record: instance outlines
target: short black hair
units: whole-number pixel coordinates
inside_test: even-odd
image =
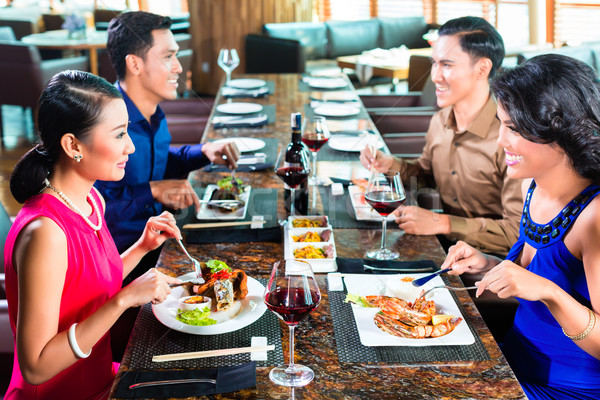
[[[44,187],[44,179],[50,175],[63,152],[60,141],[64,134],[71,133],[78,139],[83,142],[87,140],[91,131],[99,122],[103,112],[109,100],[122,99],[122,95],[116,87],[102,78],[87,72],[71,70],[67,70],[54,75],[47,84],[39,99],[36,116],[40,142],[23,156],[13,169],[10,180],[10,189],[13,196],[19,203],[24,203],[27,199],[36,194]]]
[[[501,36],[495,28],[483,18],[469,16],[449,20],[438,29],[438,36],[442,36],[459,35],[459,43],[463,51],[469,54],[474,61],[484,57],[490,59],[492,66],[488,78],[492,78],[500,68],[505,55],[505,48],[503,40]]]
[[[594,70],[585,63],[567,56],[555,54],[543,54],[535,57],[514,68],[502,72],[492,81],[491,88],[500,107],[507,112],[515,128],[523,138],[533,142],[545,144],[555,144],[564,151],[575,171],[584,178],[591,179],[595,184],[600,184],[600,84]]]
[[[121,80],[125,78],[126,68],[126,64],[125,59],[127,55],[132,54],[144,58],[153,44],[152,30],[170,29],[172,21],[169,17],[161,16],[156,14],[140,11],[123,13],[112,19],[109,24],[108,31],[107,50],[114,68],[117,74],[117,78]]]

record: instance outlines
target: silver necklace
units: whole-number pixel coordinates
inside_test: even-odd
[[[102,219],[100,213],[99,207],[97,205],[93,196],[89,192],[87,197],[89,198],[96,213],[98,221],[98,225],[94,225],[91,221],[71,200],[61,191],[52,186],[47,178],[44,181],[45,185],[50,188],[57,193],[59,197],[65,201],[76,213],[80,215],[91,228],[95,231],[99,231],[102,226]]]

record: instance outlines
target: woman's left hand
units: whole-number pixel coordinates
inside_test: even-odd
[[[512,296],[531,301],[543,300],[547,292],[548,284],[551,283],[548,279],[541,277],[510,261],[505,260],[487,272],[481,281],[476,283],[478,287],[476,294],[477,297],[486,289],[495,293],[501,298],[507,298]]]
[[[159,215],[149,218],[140,239],[141,246],[148,251],[154,250],[164,243],[164,241],[170,238],[182,239],[181,233],[176,224],[176,221],[173,215],[169,211],[165,211]]]

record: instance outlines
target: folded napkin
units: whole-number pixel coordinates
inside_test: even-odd
[[[250,172],[261,171],[273,168],[275,163],[264,162],[260,163],[248,164],[238,164],[236,171],[241,172]],[[231,170],[228,167],[222,164],[210,164],[204,168],[204,171],[209,172],[227,172]]]
[[[264,96],[269,93],[269,88],[265,86],[258,89],[241,89],[226,87],[224,87],[221,91],[222,96],[229,98],[240,98],[249,97],[256,98]]]
[[[248,117],[232,116],[214,116],[211,121],[216,129],[223,127],[257,127],[265,125],[268,123],[268,118],[266,114],[261,114],[253,116]]]
[[[334,177],[329,177],[330,180],[334,183],[340,183],[345,186],[349,186],[352,183],[351,180]]]
[[[394,274],[399,272],[395,271],[378,271],[364,270],[363,263],[374,267],[386,268],[409,269],[432,268],[432,273],[440,268],[431,260],[401,261],[382,261],[370,259],[342,258],[338,257],[336,261],[338,268],[337,272],[344,273],[368,273],[383,274],[390,273]]]
[[[114,396],[118,398],[180,398],[193,397],[223,393],[228,393],[256,386],[256,362],[250,362],[239,366],[194,370],[156,370],[130,371],[122,374]],[[136,383],[163,380],[186,379],[203,378],[213,379],[217,381],[216,385],[209,383],[195,383],[173,384],[144,387],[131,390],[129,386]]]

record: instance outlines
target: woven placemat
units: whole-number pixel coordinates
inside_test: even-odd
[[[195,335],[172,330],[158,321],[153,314],[150,304],[146,304],[141,309],[136,322],[136,326],[143,326],[145,329],[136,329],[130,338],[131,352],[131,363],[128,368],[149,370],[156,369],[185,368],[209,368],[240,365],[250,361],[250,353],[177,361],[155,363],[151,361],[153,356],[167,354],[229,348],[248,347],[253,336],[260,336],[267,337],[267,344],[276,346],[274,350],[267,352],[269,358],[265,361],[257,361],[257,366],[271,366],[283,364],[284,360],[281,342],[281,330],[278,318],[268,310],[255,322],[237,331],[215,335]],[[264,284],[266,280],[259,280]]]
[[[185,229],[187,243],[231,243],[254,242],[258,241],[275,242],[281,241],[282,235],[282,230],[277,219],[277,204],[278,194],[276,189],[266,188],[253,188],[250,193],[250,197],[247,206],[246,217],[237,221],[251,221],[253,216],[258,215],[262,215],[265,221],[262,228],[256,229],[251,229],[249,225],[227,227],[206,229]],[[178,225],[182,228],[185,224],[199,222],[191,211],[186,218],[177,221]],[[203,223],[216,221],[210,221],[204,220]],[[202,198],[203,193],[199,195]]]
[[[378,346],[370,347],[362,345],[350,303],[343,303],[348,292],[344,291],[328,291],[329,300],[334,328],[334,333],[336,341],[336,346],[340,362],[359,363],[410,363],[456,361],[479,361],[490,360],[490,357],[480,338],[469,324],[469,328],[475,338],[475,343],[470,345],[438,346]],[[465,310],[453,293],[451,293],[462,314],[465,315]]]
[[[337,196],[332,196],[330,187],[319,186],[319,193],[323,206],[324,214],[328,216],[332,227],[338,229],[352,229],[356,228],[365,229],[381,229],[381,221],[365,221],[356,219],[355,214],[347,188],[345,188],[343,195]],[[398,229],[394,221],[388,221],[388,225],[387,229]]]
[[[263,105],[263,109],[260,112],[248,114],[244,114],[243,117],[254,117],[260,114],[267,114],[267,123],[270,124],[276,122],[276,106],[273,104],[269,105]],[[233,114],[221,113],[215,109],[214,116],[230,116]],[[235,126],[231,126],[231,128],[235,128]]]

